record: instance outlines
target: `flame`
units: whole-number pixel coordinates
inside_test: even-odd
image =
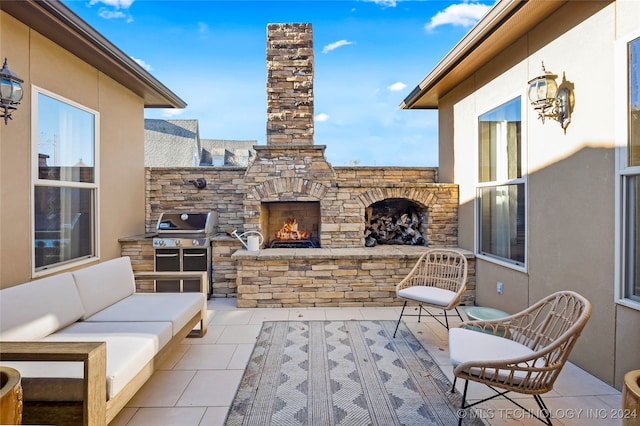
[[[309,233],[307,232],[298,230],[298,224],[296,218],[289,218],[283,225],[283,226],[275,235],[277,240],[304,240],[309,238]]]

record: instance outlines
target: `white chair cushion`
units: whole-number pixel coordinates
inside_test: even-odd
[[[413,300],[433,305],[442,306],[448,306],[457,294],[451,291],[435,287],[423,286],[414,286],[412,287],[405,288],[398,291],[398,296],[404,298]]]
[[[135,321],[139,322],[150,321],[167,321],[173,323],[172,332],[174,336],[180,329],[185,326],[190,319],[203,308],[206,298],[203,293],[136,293],[108,307],[85,320],[87,322]]]
[[[131,323],[120,322],[110,323],[105,322],[99,323],[78,322],[41,340],[46,341],[106,341],[106,375],[107,397],[110,399],[123,389],[158,352],[162,348],[168,343],[172,336],[171,331],[172,327],[170,322],[153,322]],[[83,378],[82,364],[78,362],[8,362],[6,363],[19,371],[23,377],[34,378]]]
[[[471,361],[483,361],[502,360],[524,356],[528,356],[534,353],[531,349],[519,343],[512,340],[483,332],[464,328],[453,328],[449,330],[449,343],[450,359],[454,368],[463,363]],[[513,383],[516,384],[526,377],[527,372],[521,371],[516,371],[514,375]],[[498,377],[502,380],[508,377],[511,371],[503,370],[498,370]],[[472,368],[469,374],[476,375],[480,375],[480,369]],[[544,359],[540,359],[535,361],[535,365],[544,365]],[[491,375],[484,372],[487,377]]]
[[[0,341],[26,341],[40,339],[80,319],[84,314],[83,306],[71,273],[65,273],[7,288],[0,291]]]
[[[135,281],[129,257],[121,257],[94,265],[72,272],[84,309],[85,313],[82,319],[86,319],[105,308],[127,297],[135,292]]]

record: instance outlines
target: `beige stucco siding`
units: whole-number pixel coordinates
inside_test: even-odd
[[[25,95],[22,103],[7,127],[2,122],[0,150],[0,287],[5,288],[32,279],[31,262],[31,148],[31,86],[35,85],[100,113],[100,187],[99,191],[100,229],[99,234],[101,261],[121,255],[118,237],[144,232],[144,148],[143,123],[144,103],[142,99],[98,70],[5,13],[0,12],[0,49],[8,58],[12,70],[24,79]]]
[[[616,328],[627,326],[615,321],[614,284],[614,232],[615,200],[614,111],[613,96],[601,96],[613,92],[615,24],[615,3],[606,7],[596,2],[570,2],[493,59],[455,90],[440,99],[439,112],[450,116],[441,118],[441,149],[454,141],[454,146],[444,149],[444,153],[454,153],[455,161],[448,166],[453,168],[454,182],[460,184],[459,236],[460,246],[472,249],[475,243],[474,208],[477,161],[477,116],[519,95],[523,100],[523,125],[524,169],[528,174],[527,223],[528,261],[525,269],[511,268],[480,258],[477,262],[477,303],[516,312],[557,290],[576,290],[593,302],[593,315],[573,353],[572,361],[609,383],[618,382],[619,373],[613,368],[616,356],[623,359],[630,356],[615,351]],[[540,73],[542,60],[548,69],[575,86],[575,108],[571,123],[565,133],[557,122],[547,120],[543,125],[526,99],[527,82]],[[496,281],[504,282],[504,295],[497,295]]]
[[[626,372],[640,368],[640,340],[639,336],[640,324],[640,311],[636,309],[630,309],[619,304],[616,308],[615,335],[616,346],[615,357],[615,383],[616,387],[621,388],[623,381],[623,377]],[[640,37],[640,2],[628,0],[616,2],[615,30],[617,38],[626,42],[630,33],[636,37]]]

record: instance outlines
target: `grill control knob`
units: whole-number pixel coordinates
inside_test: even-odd
[[[192,245],[194,246],[198,246],[199,244],[199,240],[195,239],[192,241]]]
[[[180,240],[175,240],[175,246],[179,247],[180,246],[182,245],[182,241]]]
[[[167,243],[163,240],[160,240],[156,241],[156,244],[161,247],[164,247],[166,244]]]

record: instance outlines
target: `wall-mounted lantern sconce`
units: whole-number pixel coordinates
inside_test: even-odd
[[[203,178],[198,178],[194,180],[189,180],[189,183],[193,184],[195,188],[199,189],[203,189],[206,187],[207,183],[207,181]]]
[[[23,95],[23,90],[22,83],[25,82],[9,69],[6,58],[5,58],[3,67],[0,71],[0,117],[3,117],[6,125],[11,118],[11,114],[22,99]]]
[[[528,82],[528,96],[534,108],[538,113],[538,117],[544,123],[545,118],[550,118],[559,122],[561,126],[565,131],[571,120],[571,114],[574,101],[571,86],[564,78],[562,83],[559,87],[555,80],[558,76],[547,71],[542,62],[542,74]]]

